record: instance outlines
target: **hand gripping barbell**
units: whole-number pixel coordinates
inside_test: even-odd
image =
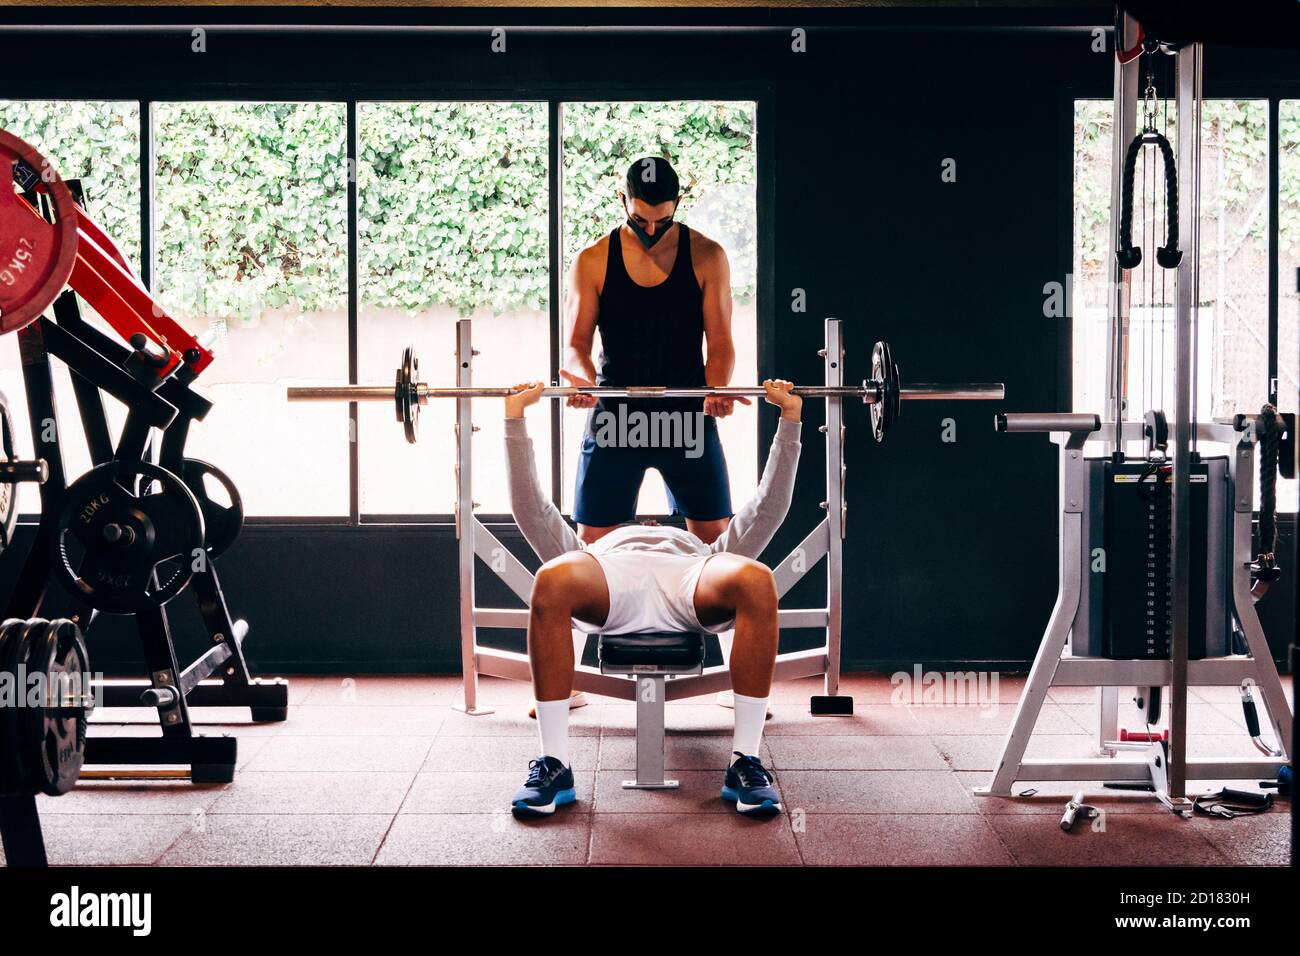
[[[899,417],[903,400],[1002,400],[1005,392],[1003,383],[962,383],[958,384],[900,383],[898,366],[894,361],[888,344],[879,340],[873,348],[871,378],[856,386],[795,386],[792,392],[806,398],[858,398],[870,407],[874,438],[880,443]],[[394,401],[397,420],[403,424],[408,442],[414,443],[418,436],[419,408],[433,399],[452,399],[506,397],[519,391],[513,387],[432,387],[418,380],[419,362],[412,347],[405,348],[393,387],[360,385],[287,388],[289,401]],[[762,386],[665,387],[661,386],[553,386],[542,389],[543,398],[559,399],[588,394],[600,398],[660,399],[717,397],[761,397],[767,393]]]

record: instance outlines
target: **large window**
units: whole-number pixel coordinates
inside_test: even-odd
[[[735,383],[753,382],[757,373],[756,292],[756,103],[690,101],[645,103],[574,102],[563,105],[563,146],[564,266],[567,271],[581,249],[605,235],[626,219],[617,197],[629,165],[640,156],[666,156],[679,174],[685,192],[676,218],[722,245],[730,262],[734,308],[731,328],[736,349]],[[729,472],[733,501],[743,501],[752,493],[757,481],[757,406],[736,405],[735,413],[719,425]],[[563,423],[563,498],[566,510],[572,506],[577,450],[588,413],[566,408]],[[638,507],[640,513],[663,514],[669,510],[663,482],[653,479],[643,485]],[[593,358],[600,356],[598,334]]]
[[[36,147],[65,179],[80,181],[88,209],[131,264],[139,268],[140,232],[139,107],[135,102],[86,101],[23,101],[0,101],[0,126]],[[61,362],[52,362],[56,396],[64,424],[61,446],[69,482],[90,468],[90,456],[76,416],[76,407],[69,372]],[[10,400],[20,455],[30,455],[32,445],[16,334],[0,336],[0,388]],[[17,502],[20,513],[36,513],[40,507],[37,485],[19,484]],[[120,427],[126,411],[111,399],[105,403],[111,426]],[[91,322],[103,326],[82,302],[83,315]]]
[[[355,431],[346,404],[288,403],[286,386],[346,384],[354,360],[357,382],[388,384],[405,345],[416,346],[422,379],[433,385],[454,385],[456,320],[473,319],[476,384],[508,384],[552,376],[561,310],[550,291],[577,251],[623,221],[615,193],[630,161],[646,154],[669,156],[682,174],[685,195],[678,218],[723,245],[731,262],[737,382],[750,382],[756,374],[756,104],[749,102],[359,102],[352,128],[346,102],[162,102],[150,107],[151,197],[140,196],[141,119],[138,103],[0,102],[0,125],[37,145],[67,177],[82,179],[89,212],[122,247],[171,315],[190,331],[212,338],[217,359],[196,383],[215,407],[192,431],[189,451],[231,473],[250,516],[375,520],[448,514],[454,507],[454,403],[434,401],[422,409],[420,444],[408,446],[388,404],[360,404]],[[481,513],[507,513],[499,400],[477,402],[475,496]],[[583,415],[569,412],[561,435],[552,435],[550,414],[529,416],[542,479],[550,487],[554,450],[562,462],[563,505],[569,505]],[[757,482],[756,409],[740,407],[721,427],[735,499],[747,498]],[[20,444],[29,448],[15,336],[0,339],[0,383],[17,401]],[[55,362],[61,404],[73,437],[66,450],[72,479],[90,464],[75,418],[67,370]],[[153,204],[149,269],[140,269],[143,197]],[[641,512],[661,515],[667,507],[661,483],[652,480],[640,502]],[[26,514],[39,508],[35,489],[25,485],[19,503]],[[349,301],[349,256],[356,255],[356,303]],[[549,206],[557,180],[563,185],[562,211]],[[125,411],[109,402],[110,424],[119,428]],[[350,220],[349,191],[355,176],[356,220]],[[548,120],[557,108],[564,119],[558,130]],[[550,245],[556,224],[564,248]],[[551,167],[558,146],[563,169]]]
[[[455,385],[456,320],[472,319],[475,383],[495,384],[544,379],[550,374],[547,111],[545,103],[364,103],[359,105],[359,379],[368,382],[390,382],[405,346],[413,343],[421,360],[421,377],[433,385]],[[364,405],[359,410],[361,512],[366,515],[447,513],[454,508],[455,402],[436,400],[421,410],[420,443],[408,445],[390,406]],[[480,400],[476,406],[474,494],[485,514],[510,511],[503,464],[503,418],[500,400]],[[530,430],[537,449],[550,448],[550,416],[532,415]],[[538,452],[539,477],[549,487],[550,455]]]
[[[327,406],[286,403],[283,390],[290,384],[335,384],[347,381],[347,221],[345,108],[335,103],[204,103],[162,103],[154,106],[156,295],[191,332],[215,331],[217,359],[198,382],[216,407],[194,430],[187,450],[227,471],[239,487],[248,513],[279,516],[348,514],[348,422]],[[296,473],[310,480],[285,480]]]

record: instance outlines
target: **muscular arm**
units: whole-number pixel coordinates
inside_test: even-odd
[[[705,377],[709,386],[727,386],[734,371],[735,349],[732,337],[732,300],[729,264],[725,252],[719,244],[710,240],[701,252],[700,275],[706,348]]]
[[[801,445],[801,422],[782,417],[779,421],[761,481],[754,495],[733,518],[724,532],[709,546],[712,552],[729,552],[756,559],[770,541],[786,517],[792,497]]]
[[[565,353],[562,367],[588,381],[596,381],[596,370],[592,356],[599,305],[599,282],[600,244],[582,250],[570,271],[567,291],[564,301]]]
[[[533,444],[527,433],[524,417],[505,418],[505,438],[508,484],[513,516],[524,537],[544,562],[569,551],[581,550],[585,547],[544,491],[537,477]]]

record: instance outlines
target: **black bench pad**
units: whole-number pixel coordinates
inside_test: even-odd
[[[704,635],[697,633],[636,633],[632,634],[600,634],[598,640],[598,653],[600,661],[606,665],[617,666],[647,665],[681,667],[693,667],[702,664],[705,652]]]

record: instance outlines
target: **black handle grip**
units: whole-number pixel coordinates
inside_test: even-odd
[[[1178,197],[1177,174],[1172,148],[1166,137],[1154,130],[1146,130],[1136,136],[1130,143],[1125,155],[1122,176],[1119,246],[1116,255],[1117,262],[1121,269],[1133,269],[1142,262],[1142,249],[1132,244],[1133,197],[1136,171],[1136,160],[1144,145],[1153,144],[1160,150],[1164,164],[1166,200],[1166,244],[1157,249],[1157,263],[1164,269],[1175,269],[1179,264],[1183,254],[1178,248]]]

